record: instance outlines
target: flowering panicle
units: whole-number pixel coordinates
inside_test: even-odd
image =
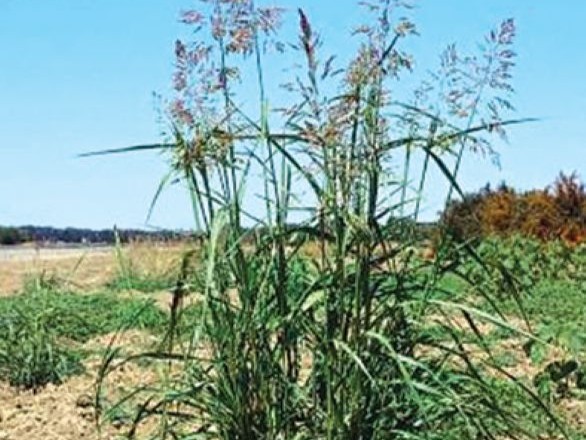
[[[432,81],[427,83],[426,92],[427,98],[431,98],[431,89],[437,89],[439,99],[428,109],[434,113],[442,113],[441,105],[445,105],[449,117],[454,119],[450,123],[454,126],[469,126],[473,123],[485,125],[488,132],[495,132],[502,136],[506,135],[502,125],[502,112],[515,110],[506,96],[514,91],[510,83],[515,54],[511,48],[515,35],[515,25],[513,20],[505,20],[498,29],[491,31],[485,39],[485,45],[481,56],[462,56],[454,45],[449,45],[441,55],[439,71],[432,75]],[[488,141],[480,136],[467,137],[469,149],[490,154],[495,161],[497,158]]]
[[[175,69],[172,80],[175,96],[168,104],[167,110],[175,128],[181,132],[187,139],[208,139],[204,148],[194,140],[191,150],[199,152],[189,158],[204,156],[218,161],[226,151],[226,140],[219,142],[218,130],[209,133],[207,137],[201,134],[209,131],[211,127],[222,128],[228,119],[234,120],[233,116],[227,117],[229,110],[226,103],[231,94],[232,86],[240,77],[239,66],[235,60],[236,56],[248,56],[261,47],[278,46],[275,40],[276,32],[281,23],[283,9],[275,7],[255,7],[253,0],[200,0],[202,7],[197,10],[183,10],[178,20],[189,27],[197,37],[189,42],[178,40],[175,44]]]
[[[202,24],[204,20],[204,16],[200,12],[192,10],[188,10],[190,11],[184,11],[181,13],[180,20],[183,23],[189,25],[197,25]]]
[[[248,55],[253,52],[256,38],[261,34],[268,36],[273,35],[280,25],[283,9],[275,7],[260,8],[256,8],[251,0],[223,0],[217,4],[212,15],[212,35],[217,40],[225,40],[224,43],[228,52],[237,54]]]
[[[174,120],[179,121],[182,125],[191,126],[194,122],[194,117],[191,112],[187,109],[185,105],[185,101],[177,98],[172,101],[170,108],[170,112]]]
[[[301,101],[293,104],[282,113],[295,129],[308,144],[323,147],[348,143],[357,118],[367,120],[368,129],[381,139],[386,138],[390,126],[426,137],[432,120],[434,137],[447,140],[436,144],[449,149],[450,130],[476,122],[486,126],[487,130],[503,134],[501,112],[513,109],[506,96],[513,91],[510,82],[515,55],[511,48],[516,32],[514,20],[507,20],[487,36],[484,52],[478,57],[462,56],[452,44],[442,55],[440,69],[415,95],[415,103],[399,117],[382,111],[369,113],[371,108],[387,108],[395,103],[390,91],[390,80],[413,68],[413,58],[401,49],[402,39],[417,34],[416,26],[401,12],[412,7],[411,2],[400,0],[370,0],[361,3],[373,17],[367,23],[356,28],[353,34],[363,38],[358,50],[346,69],[337,69],[333,55],[322,63],[318,56],[320,38],[305,12],[298,9],[299,40],[292,47],[300,52],[305,59],[306,77],[297,77],[288,84],[287,89],[299,93]],[[225,107],[241,74],[235,58],[246,57],[275,43],[276,32],[282,21],[283,9],[276,7],[256,7],[253,0],[201,0],[204,6],[201,10],[183,11],[179,20],[197,32],[207,31],[209,36],[187,43],[177,41],[175,46],[176,68],[173,77],[173,86],[177,96],[168,108],[174,120],[189,132],[197,123],[212,126],[225,123],[228,111]],[[341,82],[332,87],[342,87],[342,96],[332,101],[323,93],[333,88],[326,83],[340,73],[344,74]],[[487,141],[480,136],[467,137],[467,146],[475,151],[492,152]],[[441,120],[433,116],[440,113],[448,116]]]
[[[311,25],[308,18],[302,9],[298,9],[300,33],[300,45],[307,61],[308,69],[308,74],[313,91],[317,91],[317,72],[318,64],[316,52],[316,48],[319,43],[318,37],[314,35]]]
[[[359,3],[366,8],[369,13],[376,16],[367,24],[363,24],[355,28],[353,34],[365,36],[366,40],[361,46],[356,57],[351,64],[347,71],[346,82],[350,86],[372,80],[373,84],[384,78],[398,76],[399,72],[404,69],[411,70],[413,66],[413,57],[397,48],[398,39],[417,34],[416,26],[407,18],[403,17],[397,19],[393,17],[400,9],[411,8],[411,3],[398,0],[375,0],[368,2]],[[393,28],[393,21],[397,23]]]

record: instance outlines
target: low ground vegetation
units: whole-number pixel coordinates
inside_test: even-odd
[[[474,326],[460,310],[428,310],[426,317],[421,317],[420,338],[416,348],[425,352],[421,359],[437,362],[439,356],[446,365],[442,380],[456,380],[453,371],[463,367],[460,356],[447,357],[433,346],[450,345],[457,351],[458,344],[479,362],[478,371],[486,375],[486,384],[523,419],[521,425],[529,434],[555,429],[535,408],[535,401],[521,388],[509,382],[506,374],[511,374],[545,403],[574,439],[586,438],[586,341],[583,330],[586,325],[586,299],[584,282],[583,249],[567,247],[559,242],[544,243],[528,239],[507,240],[495,238],[477,245],[474,250],[488,263],[481,265],[470,256],[465,262],[461,276],[453,274],[443,279],[433,297],[439,301],[448,301],[459,295],[473,310],[485,311],[486,316],[475,315]],[[76,291],[47,274],[28,277],[23,291],[0,299],[0,380],[21,393],[30,388],[38,395],[49,392],[56,393],[75,377],[102,378],[102,391],[99,396],[90,388],[79,395],[79,399],[86,399],[92,414],[102,412],[102,423],[118,435],[132,431],[137,411],[147,393],[137,393],[133,387],[120,386],[114,391],[108,384],[126,368],[139,369],[143,377],[155,378],[161,374],[180,384],[185,378],[173,367],[169,366],[169,332],[173,303],[173,288],[166,290],[165,301],[159,301],[160,290],[150,289],[140,292],[134,287],[142,281],[133,279],[130,271],[126,284],[115,282],[117,276],[92,293]],[[181,307],[176,316],[174,352],[178,356],[190,346],[194,324],[203,318],[201,306]],[[291,280],[291,292],[301,296],[307,272],[311,270],[311,250],[307,257],[297,257],[297,278]],[[454,418],[454,423],[442,427],[445,436],[456,438],[464,427]],[[169,273],[149,274],[159,286],[168,285]],[[491,303],[479,289],[499,290]],[[513,291],[502,277],[505,270],[516,287]],[[71,415],[79,411],[77,398],[70,403]],[[463,381],[458,387],[461,392],[474,392]],[[504,316],[493,321],[495,309]],[[156,431],[156,424],[147,425],[151,433]],[[137,339],[132,335],[137,332],[145,334]],[[183,250],[177,249],[175,258],[179,257]],[[302,371],[309,366],[302,363]],[[422,264],[422,259],[411,264]]]

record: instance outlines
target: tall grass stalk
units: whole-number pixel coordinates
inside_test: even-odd
[[[182,17],[198,34],[192,43],[177,42],[176,99],[170,104],[174,141],[160,146],[171,155],[172,172],[186,183],[205,237],[203,265],[192,268],[191,294],[201,294],[203,312],[182,350],[171,346],[163,359],[182,362],[179,373],[149,388],[131,431],[153,417],[163,421],[156,438],[273,439],[373,439],[520,438],[534,435],[491,384],[490,372],[500,368],[490,358],[475,359],[449,322],[460,313],[480,340],[475,321],[488,318],[465,304],[443,301],[442,278],[458,269],[457,250],[449,240],[441,240],[435,261],[423,261],[413,251],[418,245],[411,220],[418,217],[421,202],[412,203],[408,181],[419,182],[418,193],[424,192],[427,173],[435,166],[446,179],[450,192],[461,193],[456,179],[459,165],[468,146],[490,150],[486,135],[522,121],[502,120],[499,112],[507,110],[514,27],[510,20],[486,37],[488,64],[480,66],[449,48],[440,71],[448,75],[445,88],[428,84],[412,103],[396,100],[397,78],[412,72],[412,60],[402,47],[417,30],[408,19],[399,19],[399,2],[380,0],[371,5],[372,21],[358,29],[359,50],[346,66],[337,66],[335,57],[320,59],[321,40],[306,14],[299,10],[299,40],[290,46],[304,59],[305,71],[291,79],[289,106],[274,116],[264,70],[271,47],[283,47],[275,38],[283,10],[259,7],[250,0],[234,1],[203,1],[202,11],[187,11]],[[259,94],[257,113],[238,96],[248,72],[255,76]],[[435,339],[426,331],[433,317],[443,316],[443,330],[450,343]],[[293,225],[287,220],[298,210],[307,214]],[[425,163],[420,176],[412,175],[417,160]],[[532,400],[556,425],[555,419],[538,400]],[[261,188],[261,204],[254,204],[255,186]],[[158,146],[136,146],[121,151],[148,149]],[[489,318],[507,327],[505,321]]]

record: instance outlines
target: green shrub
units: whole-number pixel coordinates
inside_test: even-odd
[[[35,390],[49,383],[60,384],[69,376],[83,372],[83,367],[81,363],[82,355],[69,347],[58,337],[58,333],[53,327],[53,309],[28,309],[16,307],[7,314],[0,315],[0,324],[2,328],[2,335],[0,339],[0,379],[7,380],[12,386]]]
[[[523,309],[530,321],[536,323],[535,333],[541,340],[563,348],[569,354],[586,362],[586,334],[583,330],[586,326],[586,284],[582,282],[570,281],[543,280],[537,284],[523,302]],[[543,348],[538,344],[533,344],[532,349],[533,358],[540,363]],[[511,313],[515,313],[515,305],[510,301],[503,306]]]

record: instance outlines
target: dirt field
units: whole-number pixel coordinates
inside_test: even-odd
[[[95,440],[112,440],[121,438],[125,428],[121,423],[98,427],[95,420],[94,402],[96,389],[96,375],[102,359],[98,356],[92,356],[85,361],[86,373],[70,378],[62,386],[48,385],[36,393],[19,391],[0,382],[0,440],[78,440],[82,439]],[[152,372],[146,371],[133,364],[128,364],[125,368],[115,372],[109,377],[108,390],[114,393],[132,384],[141,385],[154,378]],[[144,347],[152,337],[137,331],[131,331],[118,338],[119,345],[129,349],[136,347]],[[91,349],[107,345],[111,339],[112,335],[106,335],[87,342],[84,346]]]
[[[112,280],[121,268],[120,256],[113,247],[106,246],[94,247],[55,247],[47,248],[30,246],[0,247],[0,296],[13,294],[21,290],[25,282],[32,277],[39,276],[54,276],[66,284],[70,284],[75,290],[84,291],[95,289]],[[126,264],[131,264],[133,269],[140,271],[158,274],[176,268],[182,252],[184,245],[178,244],[135,243],[124,247],[121,252]]]
[[[99,353],[109,344],[112,336],[108,334],[88,340],[81,348],[94,353],[84,360],[85,374],[68,378],[61,386],[49,385],[35,393],[28,391],[19,391],[0,381],[0,440],[58,440],[99,439],[112,440],[121,438],[128,425],[112,423],[99,430],[96,425],[93,401],[95,395],[96,379],[102,358]],[[117,276],[123,265],[136,273],[163,274],[178,268],[185,244],[168,245],[151,243],[135,243],[117,251],[113,247],[68,248],[0,247],[0,296],[17,295],[29,278],[42,276],[56,277],[76,293],[83,294],[102,289]],[[155,370],[131,363],[110,376],[108,394],[114,396],[134,385],[143,385],[156,380]],[[538,366],[532,364],[522,350],[523,341],[512,339],[500,341],[496,354],[515,359],[515,363],[504,367],[507,372],[518,377],[533,377],[540,371]],[[559,408],[569,422],[582,433],[586,430],[586,400],[570,398],[561,401]],[[147,331],[129,330],[118,337],[119,345],[126,351],[139,351],[153,343],[153,335]],[[171,299],[169,290],[162,289],[146,293],[130,289],[115,292],[123,297],[146,296],[162,309],[168,310]],[[466,321],[453,318],[451,324],[463,332],[469,327]],[[496,329],[492,325],[478,325],[478,332],[488,335]],[[547,362],[567,358],[566,353],[553,351]],[[511,317],[509,323],[520,329],[525,329],[525,322]],[[430,316],[428,319],[441,321],[446,316]]]
[[[30,246],[20,246],[18,247],[0,247],[0,295],[10,295],[20,290],[28,277],[43,274],[53,274],[70,281],[79,283],[81,287],[94,287],[98,285],[107,277],[112,276],[114,257],[113,249],[109,247],[81,248],[37,248]]]
[[[29,245],[27,246],[0,246],[0,262],[28,261],[41,260],[55,260],[71,258],[80,258],[86,256],[111,254],[113,248],[109,246],[85,247],[38,247]]]
[[[136,272],[161,274],[176,268],[184,247],[180,244],[167,245],[156,243],[134,243],[118,251],[112,247],[83,247],[43,248],[31,246],[0,247],[0,297],[18,294],[28,279],[41,276],[54,277],[80,294],[98,289],[114,279],[124,265]],[[0,440],[41,440],[117,439],[123,433],[125,426],[110,425],[99,433],[95,423],[93,403],[96,376],[102,358],[95,354],[84,361],[86,372],[80,376],[70,377],[62,386],[49,385],[35,393],[28,391],[20,391],[0,381]],[[143,383],[153,374],[129,363],[126,368],[114,374],[110,381],[113,388]],[[128,350],[139,346],[144,348],[152,336],[145,332],[129,331],[119,337],[119,344]],[[107,335],[89,341],[80,348],[97,351],[109,345],[111,337]],[[162,291],[149,294],[160,307],[167,307],[170,293]],[[121,292],[122,295],[133,295],[133,292]]]

